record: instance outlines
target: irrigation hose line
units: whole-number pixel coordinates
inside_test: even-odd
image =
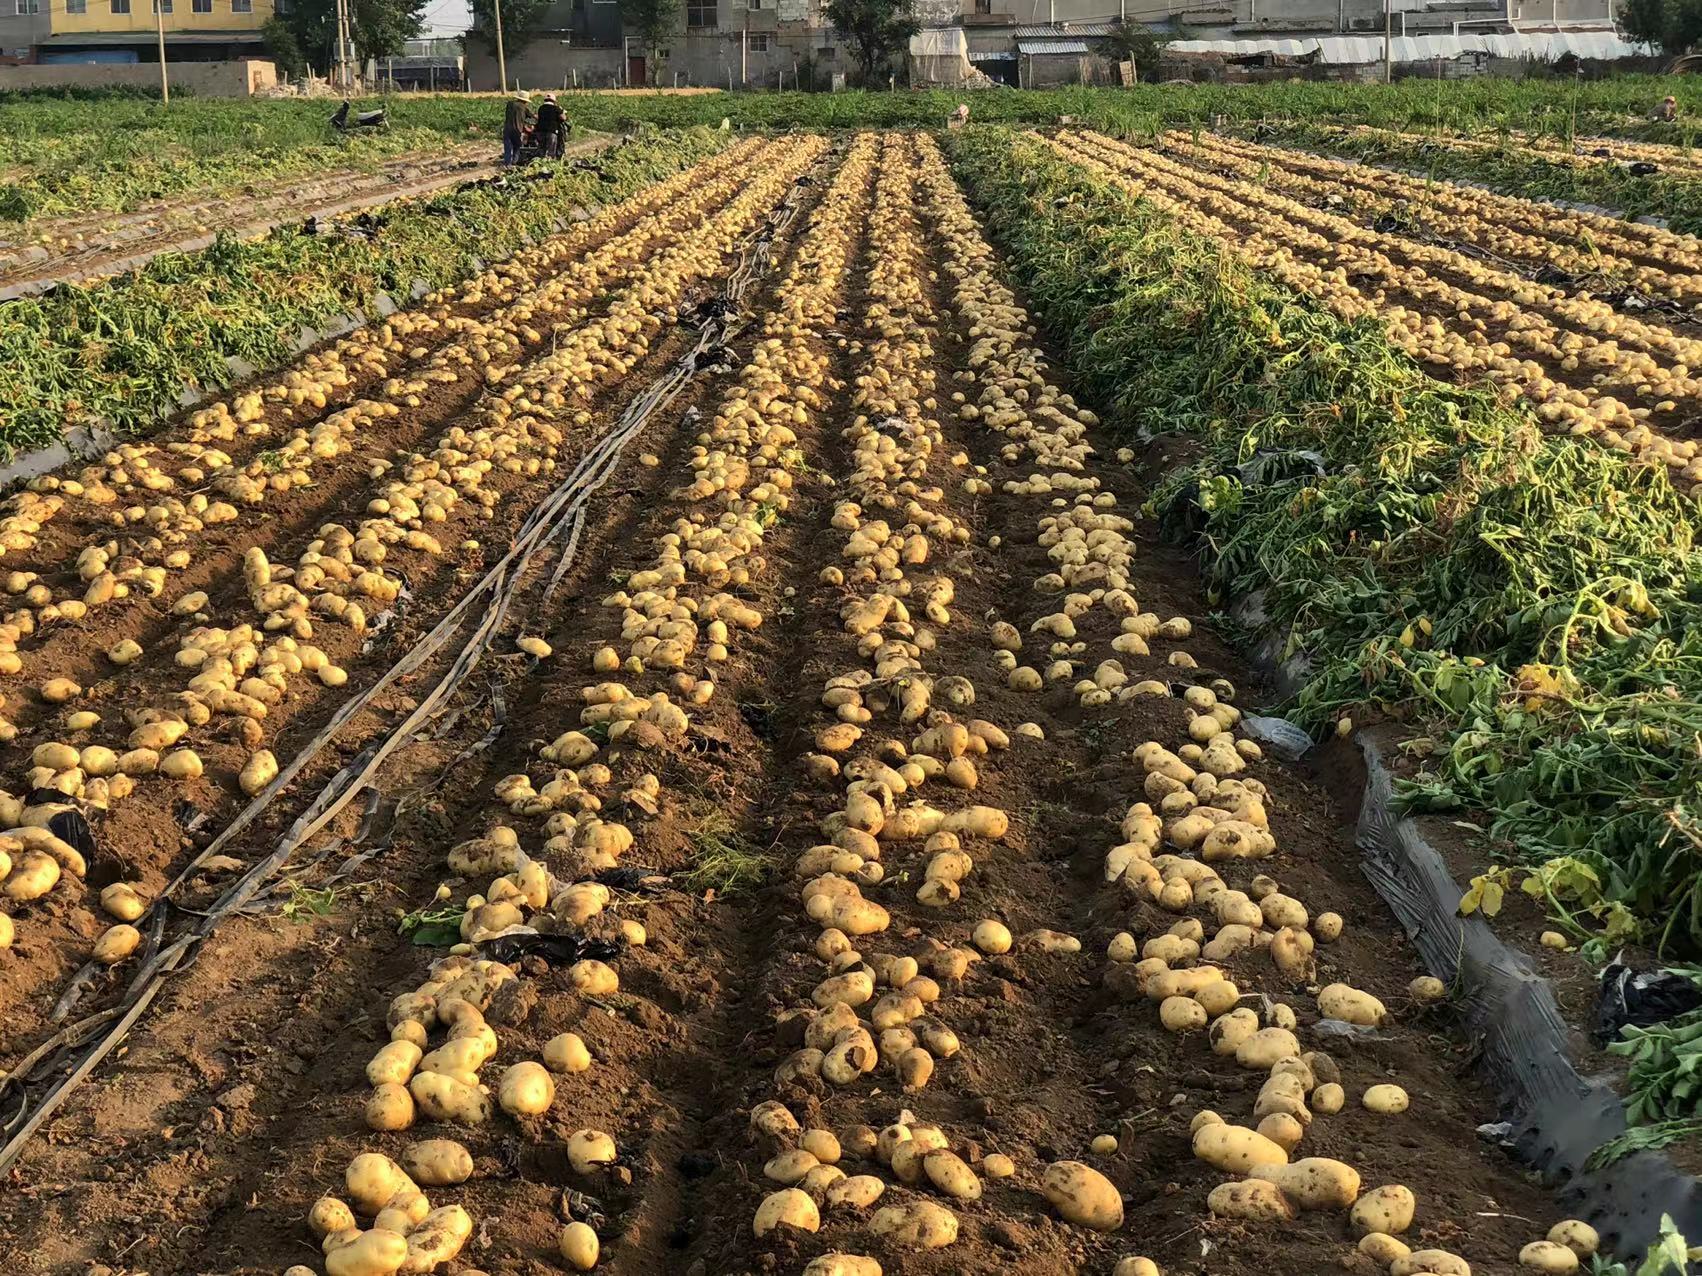
[[[744,328],[734,311],[710,317],[693,345],[628,405],[620,420],[580,461],[571,474],[534,509],[516,535],[512,547],[422,641],[359,696],[347,702],[266,788],[171,882],[155,905],[153,955],[132,980],[125,1001],[67,1027],[35,1050],[0,1080],[0,1088],[27,1083],[29,1071],[56,1046],[79,1044],[86,1031],[121,1013],[121,1017],[41,1103],[0,1151],[0,1176],[9,1171],[37,1131],[128,1033],[195,946],[211,935],[226,916],[245,905],[306,840],[318,832],[367,786],[382,764],[440,712],[477,664],[500,629],[537,553],[560,534],[569,533],[568,547],[550,588],[559,582],[577,546],[587,504],[615,473],[625,447],[701,371],[713,365],[702,357],[723,347]],[[246,871],[204,915],[200,925],[159,949],[166,911],[159,908],[208,859],[249,827],[354,716],[387,686],[417,669],[460,629],[471,609],[489,595],[489,604],[451,666],[403,722],[372,743],[328,780],[307,809],[291,824],[272,853]],[[771,269],[773,239],[798,216],[800,184],[795,184],[763,223],[741,246],[739,263],[717,297],[736,307],[754,280]],[[21,1110],[4,1128],[10,1129],[28,1106],[27,1094]]]

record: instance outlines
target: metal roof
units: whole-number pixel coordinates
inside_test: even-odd
[[[971,50],[968,55],[969,61],[973,63],[1015,61],[1018,55],[1014,52],[1008,50],[998,51],[977,51]]]
[[[1018,51],[1025,55],[1080,55],[1089,53],[1089,45],[1084,40],[1054,39],[1052,40],[1019,40],[1017,44]]]
[[[1554,61],[1567,52],[1579,58],[1606,60],[1643,55],[1644,47],[1625,40],[1615,32],[1602,30],[1553,31],[1393,37],[1391,60],[1406,63],[1453,59],[1473,52],[1500,57]],[[1211,53],[1236,56],[1266,53],[1297,57],[1319,51],[1319,61],[1326,64],[1364,64],[1382,61],[1384,40],[1381,36],[1335,36],[1323,38],[1290,39],[1260,38],[1229,40],[1192,39],[1167,42],[1165,52],[1173,54]]]
[[[1107,21],[1084,21],[1063,23],[1018,25],[1013,32],[1017,39],[1055,39],[1075,37],[1108,37],[1118,29],[1118,23]]]
[[[156,30],[146,29],[127,32],[65,32],[53,34],[39,42],[44,45],[65,46],[119,46],[135,44],[153,45],[157,38]],[[167,44],[261,43],[264,34],[258,29],[203,31],[167,31],[166,36]]]

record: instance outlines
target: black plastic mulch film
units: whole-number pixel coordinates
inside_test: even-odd
[[[1567,1026],[1549,984],[1522,953],[1503,944],[1483,918],[1456,915],[1462,892],[1439,852],[1424,838],[1417,821],[1392,812],[1393,780],[1375,740],[1363,732],[1358,737],[1368,773],[1357,833],[1364,872],[1415,942],[1429,971],[1449,984],[1479,1053],[1479,1064],[1495,1087],[1514,1153],[1556,1185],[1561,1205],[1599,1229],[1605,1249],[1629,1258],[1640,1257],[1658,1233],[1662,1214],[1670,1215],[1686,1238],[1702,1239],[1702,1185],[1658,1152],[1638,1152],[1595,1172],[1584,1168],[1590,1153],[1627,1129],[1622,1100],[1608,1084],[1582,1078],[1569,1058]]]

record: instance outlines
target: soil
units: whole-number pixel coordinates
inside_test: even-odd
[[[885,1069],[847,1087],[775,1075],[800,1042],[794,1010],[823,975],[791,866],[845,796],[800,761],[832,714],[818,702],[825,679],[868,664],[838,617],[851,592],[822,574],[843,559],[836,509],[861,486],[847,430],[875,340],[914,341],[918,391],[944,397],[973,358],[972,322],[950,296],[943,195],[923,178],[931,140],[892,133],[842,140],[803,189],[803,213],[780,230],[723,368],[709,367],[625,449],[619,471],[591,504],[575,562],[551,596],[533,579],[520,622],[555,648],[549,659],[493,658],[459,691],[456,711],[392,757],[375,783],[378,813],[363,839],[360,803],[349,806],[254,912],[229,919],[15,1164],[0,1211],[0,1246],[19,1273],[270,1273],[323,1260],[302,1219],[358,1151],[399,1152],[416,1137],[458,1137],[474,1156],[474,1178],[430,1197],[466,1206],[475,1231],[449,1272],[525,1276],[562,1271],[555,1240],[567,1217],[597,1217],[607,1272],[790,1273],[834,1248],[875,1255],[890,1276],[983,1272],[1107,1273],[1122,1254],[1146,1253],[1167,1272],[1372,1272],[1339,1213],[1308,1213],[1279,1228],[1210,1218],[1203,1196],[1223,1178],[1190,1155],[1188,1122],[1203,1107],[1245,1120],[1260,1079],[1187,1035],[1162,1032],[1149,1002],[1120,999],[1103,954],[1114,933],[1162,934],[1177,916],[1103,880],[1103,858],[1141,784],[1132,749],[1181,737],[1188,717],[1180,698],[1153,695],[1085,710],[1065,682],[1035,694],[1010,691],[986,639],[993,617],[1026,630],[1057,603],[1030,586],[1053,566],[1037,530],[1049,499],[1002,489],[1037,465],[1000,459],[1000,437],[940,410],[940,441],[908,476],[969,540],[933,543],[928,569],[949,572],[957,591],[926,667],[972,680],[977,717],[1043,728],[981,758],[975,800],[1009,812],[1011,828],[998,842],[965,839],[977,865],[951,909],[927,910],[913,900],[921,852],[893,845],[877,897],[893,919],[865,952],[909,952],[923,935],[960,942],[981,917],[1078,936],[1081,952],[1047,954],[1025,941],[946,987],[934,1011],[963,1041],[923,1089],[906,1093]],[[581,996],[563,965],[528,956],[485,1014],[501,1041],[486,1082],[564,1030],[579,1033],[595,1058],[590,1071],[557,1077],[555,1102],[543,1116],[379,1134],[364,1127],[365,1063],[387,1038],[386,1007],[419,984],[443,949],[412,945],[396,926],[448,884],[457,900],[487,884],[448,879],[445,852],[503,822],[537,848],[543,818],[516,815],[491,795],[504,776],[548,776],[537,749],[577,724],[593,651],[623,642],[624,608],[606,601],[658,561],[658,539],[707,507],[688,496],[704,424],[746,394],[745,365],[771,340],[824,363],[821,402],[796,414],[792,491],[729,591],[764,617],[760,628],[738,631],[683,739],[603,750],[612,777],[594,790],[638,840],[623,859],[661,880],[625,881],[593,932],[636,920],[645,938],[617,955],[618,992]],[[1405,1182],[1421,1201],[1411,1243],[1460,1249],[1480,1272],[1509,1276],[1519,1247],[1562,1217],[1551,1196],[1474,1130],[1496,1116],[1445,1010],[1415,1006],[1404,990],[1418,969],[1409,944],[1357,870],[1355,779],[1326,756],[1310,768],[1258,762],[1280,848],[1275,859],[1227,866],[1231,886],[1268,871],[1310,908],[1343,916],[1343,937],[1318,949],[1317,985],[1342,978],[1383,998],[1395,1022],[1351,1042],[1315,1036],[1315,1000],[1249,953],[1232,962],[1238,985],[1293,1007],[1308,1048],[1326,1042],[1348,1082],[1349,1107],[1311,1125],[1304,1152],[1351,1161],[1369,1186]],[[886,1126],[905,1112],[940,1126],[967,1161],[1002,1151],[1019,1167],[973,1202],[952,1202],[960,1237],[939,1251],[898,1250],[875,1238],[855,1212],[826,1211],[820,1232],[751,1236],[768,1150],[750,1135],[751,1107],[778,1097],[806,1127]],[[1132,588],[1145,612],[1195,618],[1192,637],[1125,660],[1130,676],[1186,685],[1229,679],[1238,705],[1258,705],[1265,689],[1210,627],[1191,564],[1138,521]],[[1124,1194],[1129,1222],[1110,1235],[1060,1222],[1037,1192],[1042,1167],[1057,1158],[1090,1161]],[[443,668],[439,659],[390,690],[289,793],[294,810],[347,755],[397,721]],[[364,685],[461,592],[474,563],[422,580],[388,647],[349,686]],[[675,344],[664,342],[594,405],[594,422],[562,452],[566,464],[656,375]],[[1086,470],[1131,518],[1144,498],[1141,471],[1111,462],[1115,444],[1097,436]],[[567,1161],[566,1139],[585,1127],[612,1134],[620,1160],[582,1174]],[[1397,1078],[1415,1100],[1406,1116],[1374,1117],[1355,1102],[1364,1084]],[[10,969],[9,1054],[31,1039],[10,1026],[41,999]],[[232,811],[226,760],[195,793],[219,822]],[[284,808],[242,837],[238,860],[262,856],[288,820]],[[833,318],[816,320],[792,304],[812,278],[829,280]],[[311,528],[365,491],[354,482],[291,525]],[[1116,623],[1097,610],[1079,637],[1105,654]],[[967,492],[957,452],[987,468],[991,491]],[[550,485],[516,483],[503,514],[517,516]],[[644,774],[660,781],[655,813],[626,791]],[[334,707],[328,696],[290,727],[305,734]],[[150,862],[161,875],[184,854],[176,844]],[[630,680],[647,694],[669,682],[655,672]],[[1116,1153],[1088,1152],[1099,1133],[1118,1136]],[[572,872],[562,852],[543,852],[558,877]],[[924,1195],[894,1183],[882,1205]],[[494,551],[512,521],[480,533]],[[890,1175],[847,1156],[846,1172]],[[822,263],[846,253],[843,283]],[[1196,669],[1167,662],[1184,645]]]

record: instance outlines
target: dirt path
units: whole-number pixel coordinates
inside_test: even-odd
[[[1302,1209],[1284,1223],[1212,1216],[1205,1199],[1233,1177],[1193,1155],[1191,1128],[1208,1111],[1354,1168],[1364,1189],[1403,1183],[1418,1200],[1406,1243],[1451,1250],[1497,1274],[1561,1215],[1474,1127],[1494,1115],[1440,1006],[1414,997],[1412,952],[1354,867],[1349,778],[1271,760],[1233,722],[1261,688],[1207,626],[1190,569],[1139,520],[1140,480],[1052,368],[931,138],[857,134],[811,164],[799,213],[772,237],[769,272],[741,303],[749,322],[684,397],[654,419],[591,508],[575,562],[552,594],[535,578],[515,630],[548,640],[544,659],[495,658],[461,691],[455,712],[385,768],[371,819],[347,809],[261,915],[233,920],[13,1172],[0,1238],[25,1273],[325,1270],[307,1215],[321,1195],[350,1200],[344,1167],[368,1151],[406,1160],[418,1139],[457,1139],[471,1172],[423,1190],[460,1241],[444,1272],[557,1273],[563,1225],[586,1221],[600,1238],[600,1271],[793,1274],[831,1253],[873,1256],[888,1276],[1012,1270],[1129,1275],[1136,1255],[1169,1272],[1376,1272],[1341,1207]],[[550,1100],[459,1125],[412,1110],[462,1075],[496,1094],[575,1033],[590,1064],[553,1073]],[[1121,1227],[1065,1222],[1041,1189],[1059,1161],[1103,1175]],[[411,1039],[473,1060],[417,1059],[406,1129],[373,1102],[371,1059]],[[1277,1105],[1269,1066],[1210,1045],[1258,1029],[1306,1092]],[[1335,1021],[1325,987],[1340,981],[1380,998],[1386,1015],[1373,1031]],[[1405,1086],[1412,1110],[1375,1115],[1359,1101],[1374,1082]],[[435,677],[428,666],[373,709],[393,722]],[[475,963],[533,931],[547,938],[500,969]],[[1186,819],[1224,830],[1249,858],[1220,857]],[[1163,1007],[1152,993],[1169,978],[1200,993]],[[782,1204],[811,1227],[752,1228]]]

